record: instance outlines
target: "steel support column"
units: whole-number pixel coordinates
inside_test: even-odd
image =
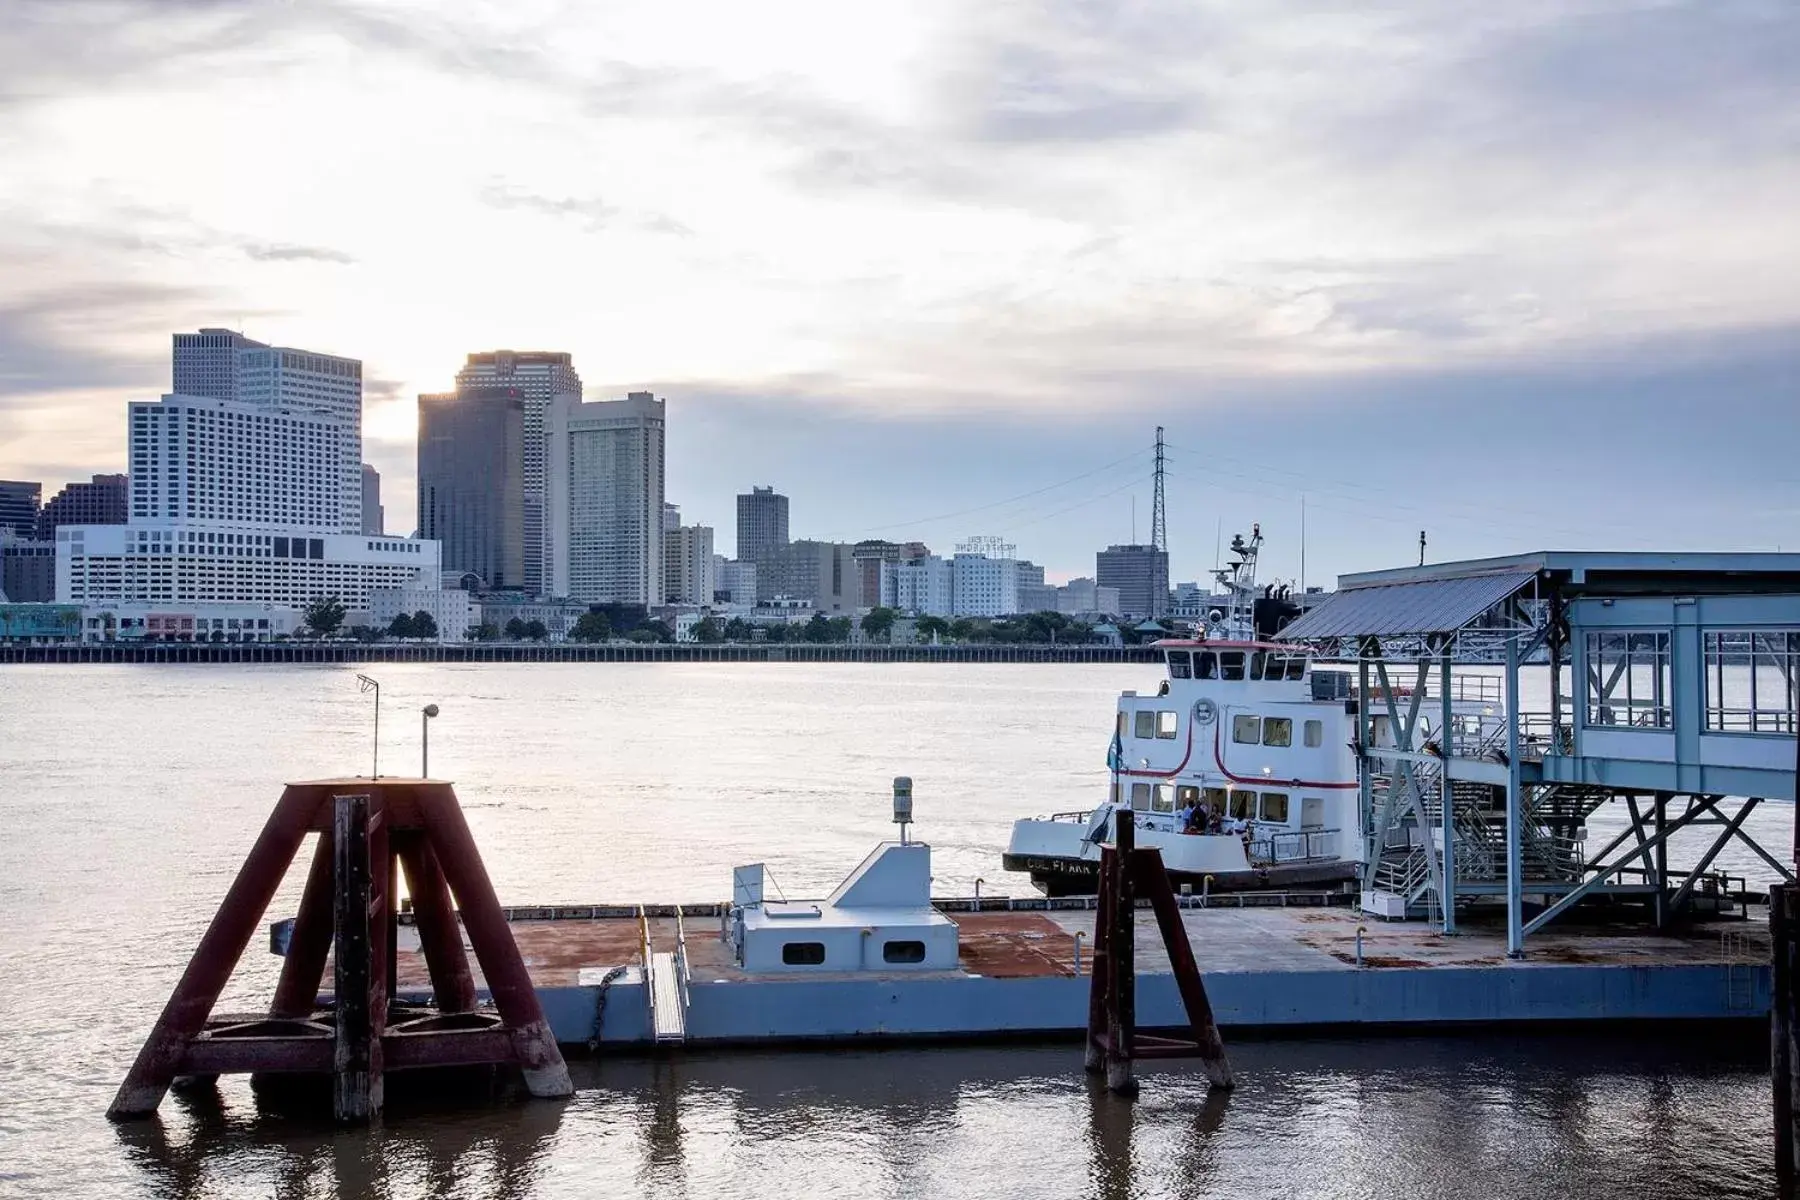
[[[1507,874],[1506,895],[1508,956],[1515,958],[1523,957],[1524,924],[1523,919],[1523,878],[1522,855],[1524,800],[1522,789],[1520,751],[1519,642],[1516,634],[1506,639],[1506,671],[1505,675],[1507,726],[1508,778],[1506,788],[1506,850]]]
[[[1440,721],[1439,746],[1443,761],[1439,769],[1439,785],[1441,804],[1442,870],[1444,887],[1443,900],[1443,933],[1456,934],[1455,901],[1456,883],[1455,830],[1454,812],[1455,798],[1450,766],[1452,754],[1453,718],[1451,688],[1452,673],[1450,639],[1446,638],[1440,642]]]

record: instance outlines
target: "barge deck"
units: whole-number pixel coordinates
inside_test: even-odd
[[[1222,1027],[1278,1033],[1332,1027],[1402,1028],[1547,1022],[1765,1019],[1770,1011],[1769,930],[1764,919],[1724,920],[1663,933],[1631,927],[1546,929],[1523,961],[1507,957],[1505,926],[1467,925],[1454,936],[1418,923],[1365,923],[1339,907],[1209,907],[1186,909],[1181,916]],[[992,909],[950,913],[959,928],[959,968],[942,971],[752,974],[735,966],[708,905],[685,909],[688,996],[684,1039],[691,1044],[732,1044],[1077,1035],[1085,1028],[1094,915],[1092,909]],[[567,1046],[654,1044],[641,964],[641,927],[635,916],[514,918],[512,930],[557,1040]],[[1136,936],[1139,1022],[1145,1027],[1180,1025],[1182,1007],[1155,922],[1139,919]],[[415,930],[402,926],[398,948],[398,991],[425,995],[429,983]],[[675,947],[677,920],[672,914],[647,918],[652,946]]]

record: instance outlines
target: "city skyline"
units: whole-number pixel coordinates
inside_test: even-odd
[[[1310,580],[1415,561],[1420,527],[1434,560],[1546,548],[1792,548],[1800,485],[1782,450],[1800,429],[1793,379],[1800,328],[1800,230],[1789,214],[1800,172],[1781,131],[1800,100],[1800,20],[1754,4],[1523,6],[1468,14],[1417,3],[1366,14],[1228,4],[1113,13],[1063,6],[873,6],[760,18],[724,5],[691,22],[649,9],[556,12],[534,5],[464,5],[445,15],[379,3],[117,6],[29,1],[0,48],[10,126],[0,242],[0,475],[57,484],[125,466],[112,432],[128,404],[164,393],[168,331],[229,325],[267,343],[319,347],[366,363],[365,457],[383,476],[390,531],[414,529],[412,397],[447,386],[447,368],[483,346],[556,346],[581,362],[592,395],[650,389],[675,406],[667,491],[728,541],[734,495],[769,479],[794,498],[794,537],[952,539],[981,528],[1018,542],[1055,577],[1091,574],[1095,550],[1148,538],[1149,483],[1102,470],[1169,428],[1171,578],[1204,576],[1217,535],[1263,523],[1270,574],[1298,575],[1300,495],[1307,495]],[[179,131],[204,124],[213,142],[331,147],[303,172],[249,180],[223,155],[167,160]]]

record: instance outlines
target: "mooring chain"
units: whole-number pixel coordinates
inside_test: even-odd
[[[601,980],[597,988],[592,1031],[586,1045],[590,1054],[595,1053],[599,1046],[603,1016],[610,987],[616,979],[625,973],[628,967],[624,965],[612,967]]]

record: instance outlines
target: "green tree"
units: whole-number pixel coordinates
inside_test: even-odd
[[[641,644],[649,644],[658,642],[659,640],[655,632],[647,628],[641,626],[626,635],[629,641]]]
[[[393,619],[388,628],[389,635],[398,638],[404,639],[416,636],[413,617],[403,612],[399,614]]]
[[[922,641],[929,642],[946,638],[951,632],[951,624],[940,616],[928,615],[919,618],[916,624],[917,637]]]
[[[475,627],[473,635],[477,640],[486,641],[497,640],[501,634],[498,626],[491,622],[484,622]]]
[[[831,629],[830,622],[823,614],[815,613],[807,623],[801,628],[801,636],[808,643],[822,644],[831,641]]]
[[[571,631],[570,637],[577,642],[590,643],[604,642],[612,638],[613,632],[610,621],[604,613],[590,611],[582,615],[577,621]]]
[[[506,624],[504,630],[506,638],[513,641],[523,640],[525,636],[526,625],[519,617],[512,617]]]
[[[895,609],[877,606],[862,618],[861,629],[864,635],[872,639],[886,640],[890,638],[893,626],[898,615]]]
[[[417,638],[435,638],[439,637],[439,630],[435,619],[428,611],[420,610],[413,615],[412,622],[413,636]]]
[[[215,629],[210,633],[210,641],[214,643],[221,643],[225,641],[226,635],[223,630]]]
[[[853,626],[852,618],[846,616],[834,617],[828,621],[828,641],[835,643],[847,643],[850,639]]]
[[[790,636],[791,628],[786,622],[769,624],[763,627],[764,641],[771,643],[781,643],[793,640]]]
[[[346,608],[336,595],[311,600],[304,610],[304,622],[319,637],[330,637],[341,627],[346,615]]]
[[[754,640],[754,632],[752,626],[746,621],[741,618],[733,617],[726,623],[723,631],[725,640],[732,643],[748,642]]]
[[[548,629],[542,620],[535,618],[525,623],[524,633],[527,638],[534,642],[544,640],[548,635]]]
[[[674,636],[672,628],[665,622],[659,619],[646,619],[637,626],[638,630],[650,632],[657,642],[672,642]]]
[[[704,644],[715,644],[723,640],[723,635],[720,623],[713,616],[707,616],[697,623],[693,630],[695,641]]]
[[[968,641],[976,628],[975,622],[968,618],[958,618],[950,623],[949,628],[950,635],[957,641]]]

